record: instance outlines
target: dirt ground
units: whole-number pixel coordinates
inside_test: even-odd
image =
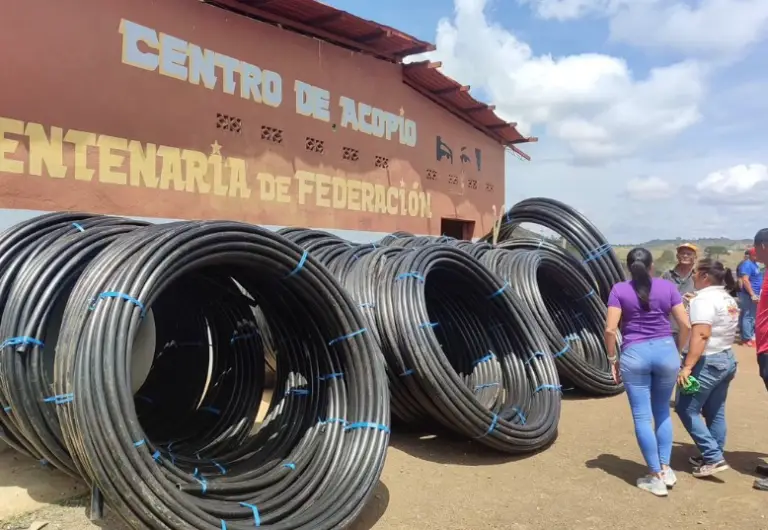
[[[679,482],[668,498],[656,498],[633,487],[635,478],[644,472],[625,396],[606,399],[581,399],[571,395],[565,400],[559,436],[554,445],[539,454],[517,459],[494,454],[473,443],[423,435],[402,433],[393,435],[386,466],[375,496],[354,530],[385,529],[463,530],[496,529],[512,530],[667,529],[718,529],[749,530],[768,529],[768,493],[751,489],[754,465],[768,452],[766,403],[768,395],[757,373],[753,349],[737,348],[741,364],[729,398],[729,438],[726,456],[733,469],[717,478],[698,480],[692,477],[686,459],[693,452],[690,440],[676,419],[673,465],[678,471]],[[48,523],[45,530],[88,530],[96,527],[87,520],[82,486],[8,450],[0,452],[0,526],[1,530],[36,528],[32,523]],[[99,525],[105,530],[126,529],[111,517]]]

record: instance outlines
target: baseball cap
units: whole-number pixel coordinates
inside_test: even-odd
[[[745,254],[747,254],[751,256],[756,256],[756,251],[755,247],[749,247],[745,252]]]
[[[688,242],[686,243],[680,244],[677,248],[678,251],[683,249],[687,249],[693,251],[694,253],[698,253],[698,249],[697,246],[692,243]]]

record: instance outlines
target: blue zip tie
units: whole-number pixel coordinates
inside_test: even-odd
[[[196,479],[201,485],[202,494],[206,494],[207,490],[207,482],[205,478],[201,477],[200,478],[196,478]]]
[[[225,467],[218,463],[214,461],[211,461],[213,465],[214,465],[218,468],[222,475],[226,475],[227,473],[227,471]]]
[[[594,289],[593,288],[590,292],[583,296],[577,299],[577,301],[580,301],[588,298],[595,295],[596,293]]]
[[[495,387],[493,386],[498,386],[501,384],[497,382],[494,383],[488,383],[475,386],[474,389],[475,391],[480,390],[484,388]]]
[[[523,425],[525,425],[527,420],[521,409],[517,407],[513,407],[513,411],[515,411],[517,416],[520,418],[522,426]]]
[[[255,526],[258,527],[261,525],[261,521],[258,508],[254,505],[249,504],[242,502],[239,504],[243,507],[249,508],[252,509]]]
[[[411,375],[415,372],[414,371],[413,369],[407,369],[409,370],[405,370],[402,374],[401,372],[400,377],[403,377]]]
[[[356,422],[346,426],[345,431],[369,428],[378,430],[383,432],[390,433],[390,428],[386,425],[369,422]]]
[[[72,226],[75,227],[78,231],[83,232],[86,230],[78,223],[73,221]]]
[[[235,330],[232,335],[231,339],[230,340],[230,344],[234,344],[237,341],[255,337],[258,336],[258,332],[256,333],[238,334],[237,330]]]
[[[135,448],[138,448],[146,444],[146,440],[145,439],[141,439],[133,444]]]
[[[291,463],[287,463],[283,464],[283,467],[293,470],[297,469],[295,463],[289,462]]]
[[[157,450],[152,454],[152,458],[156,461],[159,462],[161,457],[161,454],[159,450]]]
[[[587,253],[587,257],[582,263],[586,264],[591,261],[598,259],[606,254],[610,252],[611,248],[610,244],[606,243],[606,244],[602,245],[596,249]]]
[[[193,473],[193,477],[197,479],[198,478],[200,478],[200,475],[199,468],[195,467]]]
[[[534,394],[537,393],[542,390],[548,390],[546,389],[557,391],[561,391],[561,385],[543,384],[534,390]]]
[[[540,357],[544,356],[544,353],[542,352],[537,352],[539,351],[535,352],[523,363],[526,364],[530,364],[536,357]]]
[[[106,291],[99,294],[92,304],[90,308],[92,310],[94,310],[98,301],[103,299],[112,298],[118,298],[126,301],[136,306],[140,309],[142,317],[145,315],[146,309],[143,303],[136,298],[129,295],[125,293],[113,291]]]
[[[36,338],[24,336],[18,336],[9,338],[0,343],[0,348],[4,348],[9,346],[28,345],[33,345],[41,347],[44,347],[44,343]]]
[[[423,329],[426,328],[434,328],[438,326],[440,324],[437,322],[424,322],[419,325],[419,327]]]
[[[206,407],[201,407],[199,410],[211,413],[215,415],[221,415],[221,411],[219,409],[209,406],[204,406]]]
[[[308,251],[304,250],[300,260],[295,268],[288,274],[284,277],[287,278],[293,276],[299,272],[303,267],[304,266],[308,256]]]
[[[365,308],[375,308],[375,303],[367,302],[359,304],[360,309]]]
[[[286,390],[285,394],[284,395],[286,396],[290,394],[296,395],[300,395],[305,396],[310,394],[309,390],[307,389],[301,389],[293,388],[295,389]]]
[[[3,410],[6,414],[10,414],[12,410],[12,407],[10,406],[6,407],[5,406]]]
[[[227,530],[227,526],[226,521],[222,519],[221,521],[220,519],[221,526],[221,530]]]
[[[417,272],[406,272],[398,275],[395,279],[395,281],[398,281],[402,279],[409,278],[414,278],[421,282],[425,282],[425,278],[420,274]]]
[[[570,350],[570,343],[566,341],[566,344],[564,348],[558,352],[554,354],[553,355],[554,359],[562,356]]]
[[[498,419],[499,419],[497,414],[493,414],[493,418],[491,423],[488,429],[485,433],[481,435],[476,437],[476,439],[484,438],[486,436],[492,433],[492,432],[496,427],[498,423]]]
[[[510,286],[509,281],[505,281],[504,285],[491,295],[490,294],[489,299],[492,299],[502,294],[506,288]]]
[[[475,366],[484,362],[490,361],[491,360],[495,358],[495,354],[493,352],[489,352],[487,355],[481,358],[474,361],[473,361],[472,365]]]
[[[337,372],[335,373],[331,373],[323,376],[319,376],[319,380],[323,381],[328,380],[342,378],[344,374],[341,372]]]
[[[337,343],[354,337],[362,334],[366,332],[368,328],[361,328],[361,329],[340,337],[338,337],[328,342],[328,346],[330,346]]]
[[[57,405],[60,405],[72,402],[74,399],[74,393],[68,393],[66,394],[57,395],[48,397],[43,400],[46,403],[53,403]]]

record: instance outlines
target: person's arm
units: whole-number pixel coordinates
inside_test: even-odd
[[[691,306],[691,314],[692,330],[689,348],[679,375],[679,382],[685,384],[693,369],[696,365],[705,350],[707,342],[711,336],[712,326],[715,316],[715,309],[713,304],[709,302],[700,300],[694,300]]]
[[[754,264],[750,260],[741,267],[740,274],[741,279],[744,290],[748,293],[750,297],[755,298],[755,294],[752,288],[750,278]]]
[[[620,307],[616,307],[608,306],[604,337],[605,347],[609,362],[615,362],[617,358],[616,352],[617,334],[619,324],[622,312]]]
[[[671,313],[678,325],[677,346],[678,351],[682,352],[688,342],[691,332],[691,324],[685,308],[683,304],[679,303],[673,307]]]

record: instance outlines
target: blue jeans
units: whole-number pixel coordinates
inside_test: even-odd
[[[680,394],[676,406],[676,410],[683,424],[698,448],[705,463],[716,463],[723,460],[723,451],[726,439],[725,407],[728,390],[737,370],[737,362],[732,350],[728,349],[720,353],[704,356],[699,360],[692,371],[692,375],[700,382],[700,389],[696,394],[690,395]]]
[[[669,402],[675,386],[680,364],[679,355],[672,337],[648,340],[633,344],[623,350],[620,360],[621,377],[624,383],[632,412],[637,440],[646,463],[652,473],[660,473],[662,465],[669,465],[673,440],[673,430]]]
[[[741,310],[740,317],[740,321],[741,337],[743,341],[752,340],[755,338],[755,324],[757,303],[753,301],[747,293],[743,291],[739,293],[739,305]]]

